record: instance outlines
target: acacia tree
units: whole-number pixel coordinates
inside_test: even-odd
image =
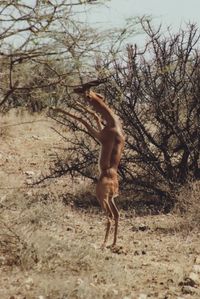
[[[123,121],[126,134],[126,149],[120,165],[120,173],[123,187],[127,190],[134,190],[139,196],[162,200],[168,211],[174,204],[176,191],[189,180],[200,180],[200,163],[199,159],[200,147],[200,53],[198,49],[198,43],[200,38],[197,27],[190,24],[186,30],[181,30],[176,34],[169,33],[164,37],[161,32],[161,28],[154,30],[149,21],[144,21],[142,26],[149,39],[142,52],[136,46],[128,45],[123,57],[115,56],[110,64],[104,63],[103,59],[98,61],[98,68],[101,68],[101,73],[111,74],[107,84],[99,89]],[[61,173],[78,173],[95,180],[97,174],[91,170],[91,165],[97,162],[97,153],[95,143],[92,150],[86,138],[77,138],[68,146],[75,154],[70,156],[66,163],[58,163]],[[67,119],[63,122],[68,124],[74,131],[80,128],[76,122]]]
[[[198,29],[193,25],[189,25],[186,30],[181,30],[176,34],[169,33],[165,38],[161,33],[161,28],[155,32],[148,21],[143,24],[144,31],[150,39],[142,53],[134,46],[128,45],[127,50],[127,58],[120,64],[116,61],[114,66],[116,71],[111,86],[107,90],[107,96],[124,121],[127,135],[127,150],[123,161],[121,174],[126,184],[130,185],[134,184],[134,188],[143,192],[166,199],[174,201],[174,195],[179,187],[191,179],[200,179],[199,153],[200,149],[200,70],[200,54],[198,48],[199,37]]]
[[[1,108],[27,104],[32,104],[39,101],[44,103],[48,100],[58,102],[64,92],[68,91],[68,86],[71,82],[79,79],[82,65],[86,66],[88,62],[87,58],[91,51],[94,51],[100,41],[100,35],[94,30],[88,27],[86,28],[83,23],[77,20],[77,7],[86,6],[104,2],[95,0],[81,1],[56,0],[48,1],[37,0],[28,5],[24,0],[16,1],[1,1],[0,6],[0,64],[1,68],[0,105]]]

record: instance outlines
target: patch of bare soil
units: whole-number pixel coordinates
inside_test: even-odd
[[[23,111],[12,111],[0,119],[0,135],[1,139],[0,148],[0,299],[33,299],[96,298],[137,299],[158,298],[163,299],[200,298],[200,231],[190,231],[184,224],[186,220],[174,214],[150,216],[134,216],[134,212],[121,211],[118,246],[114,251],[108,248],[101,251],[100,247],[104,234],[105,219],[99,208],[83,210],[65,204],[63,198],[72,195],[76,196],[79,192],[87,189],[87,182],[82,179],[73,182],[67,177],[45,181],[42,185],[30,185],[43,175],[48,174],[49,166],[55,159],[56,152],[65,151],[65,141],[50,128],[57,125],[43,114],[37,115],[30,115]]]

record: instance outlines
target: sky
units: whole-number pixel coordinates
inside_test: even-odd
[[[92,10],[93,13],[88,13],[87,15],[91,22],[97,22],[103,26],[114,26],[122,25],[126,18],[135,16],[150,15],[153,17],[155,24],[163,23],[164,26],[171,26],[175,30],[179,28],[188,22],[196,22],[200,27],[200,0],[110,0],[112,1],[105,2],[105,6],[98,6],[92,5],[93,9]]]
[[[200,0],[107,0],[109,1],[104,0],[102,5],[90,4],[84,4],[78,7],[82,13],[80,15],[82,20],[91,25],[103,30],[109,28],[124,27],[127,18],[147,15],[152,17],[152,22],[155,28],[161,24],[163,32],[168,26],[176,33],[180,27],[184,29],[187,22],[196,23],[200,29]],[[134,36],[131,42],[141,44],[141,47],[144,40],[140,33],[139,35]],[[36,0],[20,0],[26,3],[35,3]],[[79,0],[68,0],[72,2],[82,2]]]
[[[102,29],[108,28],[123,27],[125,24],[127,18],[147,15],[152,17],[152,22],[155,28],[162,24],[162,32],[165,32],[166,28],[170,27],[170,30],[176,33],[180,28],[184,29],[188,23],[196,23],[200,29],[200,0],[112,0],[106,1],[104,5],[92,5],[90,10],[85,9],[84,17],[86,22]],[[139,47],[145,45],[145,37],[141,34],[136,35],[131,38],[131,43],[136,43]]]
[[[166,26],[171,26],[176,29],[188,22],[196,23],[200,26],[200,0],[106,0],[102,0],[105,5],[96,5],[94,0],[94,4],[82,4],[81,9],[85,14],[85,19],[88,19],[90,23],[98,23],[98,25],[104,28],[107,27],[111,27],[122,26],[124,23],[126,18],[137,16],[150,15],[153,17],[155,23],[158,24],[162,23]],[[80,3],[84,3],[84,0],[69,0],[69,3]],[[35,3],[37,0],[20,0],[26,3]],[[51,2],[58,2],[61,0],[55,0]],[[87,7],[91,7],[90,11],[89,13]],[[101,0],[97,1],[101,2]]]

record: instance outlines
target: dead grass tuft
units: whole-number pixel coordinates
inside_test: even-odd
[[[0,127],[0,136],[1,140],[5,140],[6,138],[10,137],[10,128],[8,127],[2,127],[4,126]]]
[[[177,197],[176,211],[180,212],[184,217],[184,222],[186,226],[190,229],[200,228],[200,203],[199,205],[200,197],[200,182],[196,181],[188,184],[181,189]]]

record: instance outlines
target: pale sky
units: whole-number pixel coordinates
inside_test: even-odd
[[[85,5],[85,11],[83,5],[80,10],[84,12],[82,16],[86,23],[93,24],[99,28],[104,29],[108,28],[123,27],[127,18],[147,15],[152,17],[152,22],[155,28],[162,24],[162,31],[163,33],[168,26],[172,31],[177,32],[180,28],[184,29],[188,23],[196,23],[200,29],[200,0],[111,0],[102,5]],[[130,41],[132,43],[136,43],[142,47],[145,41],[144,36],[140,35],[135,35],[137,36],[132,37]],[[92,8],[88,11],[87,7],[91,7]]]
[[[75,6],[74,9],[82,12],[74,17],[78,17],[83,21],[103,30],[109,28],[124,27],[127,18],[147,15],[152,17],[152,23],[157,27],[162,23],[162,29],[164,32],[166,27],[170,27],[176,33],[181,26],[182,30],[186,27],[186,23],[196,23],[200,29],[200,0],[111,0],[107,1],[104,1],[104,5],[88,4],[84,4],[80,6]],[[138,35],[133,38],[132,42],[142,46],[144,40],[142,36]],[[36,0],[24,0],[25,3],[35,3]],[[71,0],[71,2],[77,2],[80,0]]]
[[[162,23],[167,26],[172,26],[172,28],[177,29],[181,26],[188,22],[196,22],[200,27],[200,0],[112,0],[107,2],[106,1],[106,6],[98,6],[92,5],[93,9],[92,8],[93,14],[89,13],[88,16],[93,22],[102,22],[102,25],[114,26],[122,24],[125,19],[129,17],[146,15],[150,15],[154,18],[154,22],[158,24]]]

